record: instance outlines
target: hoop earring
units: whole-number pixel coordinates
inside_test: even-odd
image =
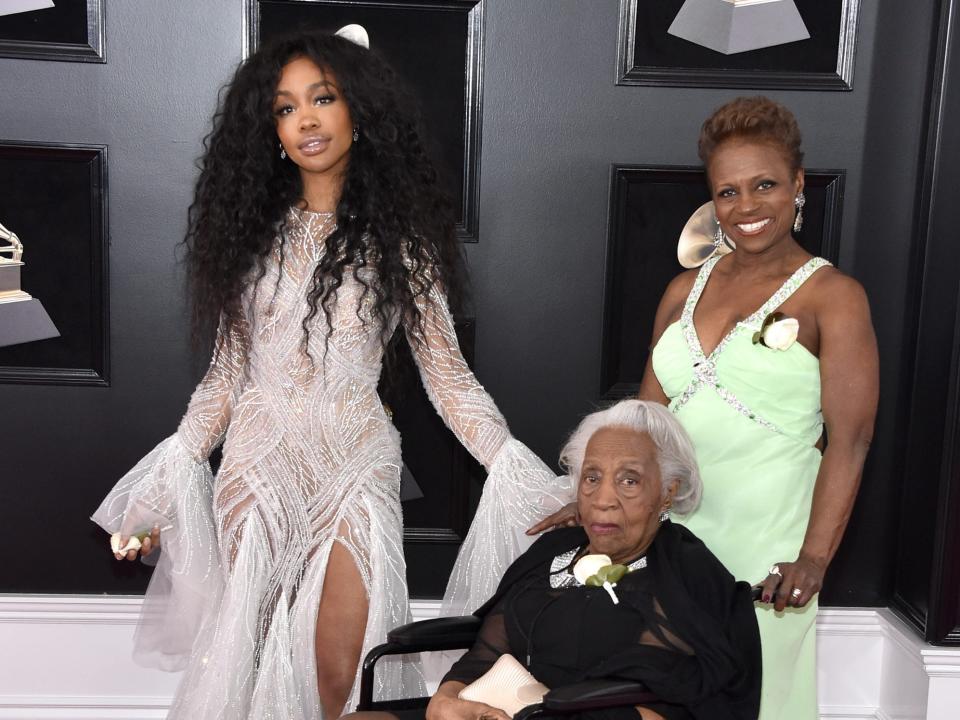
[[[280,155],[281,159],[286,159],[287,155],[283,146],[281,141],[281,143],[279,143],[280,151]]]
[[[795,201],[795,205],[797,212],[793,226],[793,230],[796,234],[802,229],[803,221],[803,208],[806,202],[804,193],[802,191],[797,194]]]
[[[353,135],[352,137],[354,142],[358,142],[360,137],[359,132],[359,126],[354,126],[353,131]]]

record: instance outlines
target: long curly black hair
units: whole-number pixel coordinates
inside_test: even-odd
[[[210,134],[206,138],[185,240],[194,339],[198,347],[208,346],[220,321],[227,341],[247,331],[241,320],[241,295],[252,278],[263,278],[266,258],[277,241],[283,243],[285,219],[289,207],[303,204],[301,177],[297,165],[280,157],[273,108],[276,89],[283,66],[296,58],[307,58],[334,75],[354,124],[360,127],[361,139],[352,145],[336,214],[336,229],[326,240],[326,251],[315,270],[303,324],[306,352],[310,321],[322,310],[330,321],[335,292],[352,265],[355,278],[375,297],[374,313],[381,326],[381,341],[391,355],[388,318],[398,311],[405,323],[423,324],[415,301],[439,282],[454,312],[460,308],[465,280],[462,247],[456,237],[453,209],[423,144],[415,105],[391,68],[376,53],[334,35],[318,32],[302,32],[269,41],[240,65],[221,97]],[[356,272],[362,266],[375,267],[378,281],[366,283]]]

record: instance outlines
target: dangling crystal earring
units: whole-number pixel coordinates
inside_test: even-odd
[[[661,513],[659,517],[659,521],[662,523],[670,518],[670,515],[669,508],[665,508]]]
[[[800,232],[803,222],[803,208],[806,202],[804,193],[802,191],[797,194],[795,201],[795,205],[797,212],[793,226],[793,231],[796,233]]]
[[[353,133],[353,141],[356,142],[359,140],[359,128],[358,126],[354,126]]]
[[[713,239],[713,244],[715,249],[719,250],[724,243],[726,239],[725,235],[718,219],[716,221],[716,230]]]
[[[279,144],[280,148],[280,155],[281,159],[286,159],[287,155],[281,141],[281,143]]]

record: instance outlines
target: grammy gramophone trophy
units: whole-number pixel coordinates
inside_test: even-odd
[[[21,289],[21,269],[24,265],[23,258],[23,244],[15,234],[0,223],[0,347],[55,337],[60,334],[39,301]]]

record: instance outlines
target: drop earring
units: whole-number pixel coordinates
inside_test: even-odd
[[[359,127],[355,125],[353,129],[353,133],[352,137],[354,142],[357,142],[359,139]]]
[[[668,506],[662,510],[659,516],[659,520],[661,523],[665,521],[670,519],[670,510]]]
[[[281,159],[286,159],[287,155],[281,141],[281,143],[279,144],[280,148],[280,155]]]
[[[795,207],[797,212],[793,226],[793,230],[796,234],[802,229],[803,219],[803,208],[806,202],[804,193],[802,191],[797,194],[795,201]]]
[[[722,247],[726,240],[725,234],[722,228],[718,219],[716,221],[716,230],[713,239],[713,244],[716,250],[718,250]]]

